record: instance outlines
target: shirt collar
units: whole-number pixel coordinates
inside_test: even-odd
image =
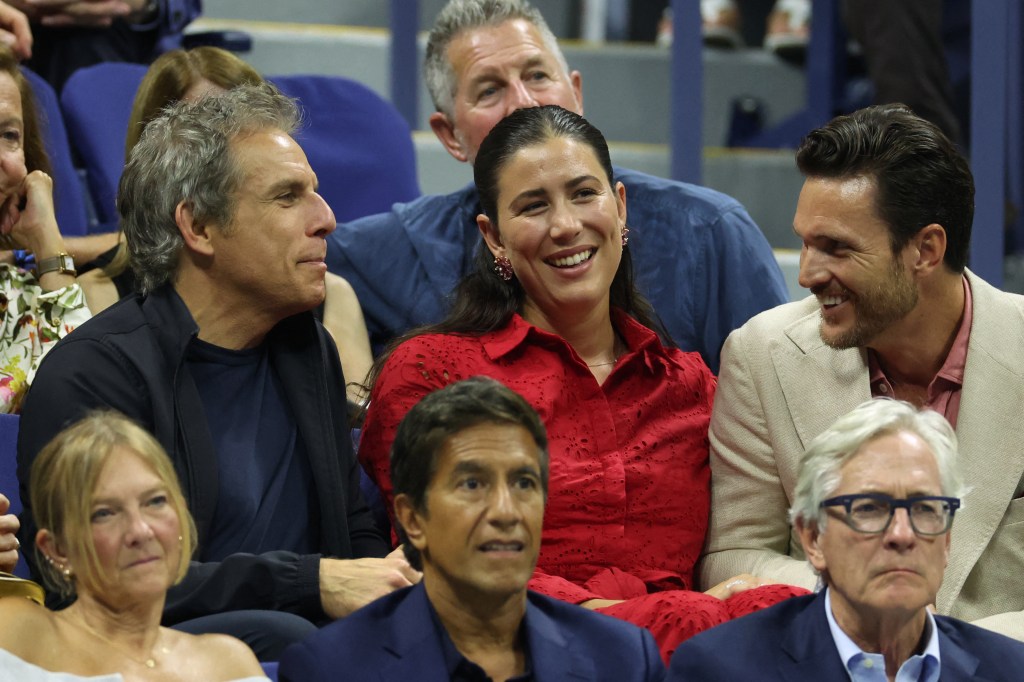
[[[961,324],[945,361],[937,374],[948,381],[962,387],[964,375],[973,316],[973,303],[971,290],[966,277],[962,277],[964,292],[964,309]]]
[[[482,337],[482,345],[490,359],[496,360],[512,352],[526,343],[528,339],[546,345],[566,348],[577,361],[584,364],[563,338],[534,326],[515,312],[508,324],[501,328]],[[626,344],[627,350],[623,357],[628,358],[637,355],[646,355],[646,351],[654,344],[660,343],[656,333],[641,324],[620,309],[613,308],[611,314],[613,325]]]
[[[429,614],[438,634],[448,680],[490,680],[485,671],[477,664],[463,655],[457,648],[451,639],[433,606],[428,598],[427,602]],[[525,669],[523,674],[514,678],[509,682],[527,682],[532,679],[532,663],[529,648],[526,621],[528,614],[527,610],[520,625],[520,636],[524,650],[524,657]]]
[[[964,308],[961,323],[943,364],[929,385],[928,390],[928,401],[932,400],[934,394],[940,389],[936,384],[943,383],[957,387],[962,387],[970,337],[970,332],[973,320],[973,303],[971,290],[966,278],[962,276],[962,283],[964,290]],[[881,366],[877,355],[873,349],[867,348],[868,357],[870,385],[875,386],[881,380],[892,396],[892,385]]]
[[[856,657],[868,655],[844,632],[835,619],[832,611],[830,590],[826,588],[824,606],[829,627],[832,637],[845,668],[849,672],[851,668],[851,661]],[[936,673],[926,679],[937,679],[941,661],[939,645],[938,632],[933,615],[926,608],[926,628],[929,632],[927,645],[922,653],[915,655],[925,659],[932,657],[935,662],[932,668]],[[922,681],[927,678],[921,676]]]

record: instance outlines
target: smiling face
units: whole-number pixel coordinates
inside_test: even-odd
[[[820,331],[824,343],[836,348],[847,348],[872,345],[895,323],[907,316],[918,303],[918,291],[905,263],[911,244],[898,254],[892,254],[889,229],[875,209],[877,189],[874,181],[866,176],[839,180],[816,178],[806,180],[800,195],[794,221],[794,230],[803,242],[800,260],[799,283],[820,299],[822,320]]]
[[[825,531],[819,534],[814,526],[799,529],[804,548],[813,566],[825,576],[832,595],[832,608],[838,622],[848,632],[859,629],[857,623],[869,622],[886,613],[916,614],[934,602],[947,564],[950,541],[950,532],[937,536],[918,536],[911,527],[906,509],[898,509],[884,533],[866,534],[852,530],[836,513],[837,508],[832,507]],[[879,437],[867,443],[842,466],[840,484],[828,497],[859,493],[884,493],[896,498],[943,494],[938,466],[931,449],[920,437],[907,431]]]
[[[516,19],[495,25],[465,31],[450,41],[447,53],[457,84],[451,117],[439,112],[431,116],[431,126],[448,150],[456,159],[473,163],[481,143],[496,123],[517,109],[553,104],[582,115],[581,79],[578,72],[566,73],[533,24],[523,19]]]
[[[0,71],[0,202],[4,201],[14,193],[24,180],[27,175],[23,142],[24,128],[21,96],[17,86],[10,74]]]
[[[92,585],[89,580],[79,581],[78,589],[80,596],[94,591],[98,597],[108,601],[132,601],[142,598],[161,598],[177,578],[181,553],[181,521],[171,501],[168,488],[158,475],[133,452],[122,447],[116,447],[103,466],[93,492],[90,516],[93,545],[101,572],[92,578],[100,584]],[[85,560],[79,557],[68,556],[71,566],[83,566]]]
[[[266,311],[279,319],[313,308],[322,302],[325,296],[326,236],[336,228],[334,214],[317,191],[317,179],[299,145],[283,131],[267,130],[244,136],[233,141],[231,146],[236,166],[243,169],[243,178],[233,197],[236,203],[234,217],[228,226],[211,230],[215,267],[219,269],[218,278],[232,294],[253,310]]]
[[[485,423],[462,430],[448,438],[437,457],[436,468],[426,492],[424,509],[414,509],[406,495],[396,496],[396,513],[410,541],[422,554],[425,585],[432,597],[449,596],[464,603],[477,597],[507,598],[524,592],[538,558],[544,509],[540,456],[537,446],[527,430],[518,425]]]
[[[533,324],[551,331],[567,318],[593,314],[608,315],[610,288],[622,256],[622,232],[626,218],[625,190],[621,182],[612,187],[594,151],[585,142],[563,137],[551,137],[541,143],[517,151],[499,172],[496,224],[481,215],[480,228],[493,255],[507,257],[526,294],[523,317]]]

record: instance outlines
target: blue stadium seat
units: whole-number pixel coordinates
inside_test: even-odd
[[[415,152],[409,127],[392,105],[364,85],[343,77],[321,76],[283,76],[270,78],[284,93],[299,100],[305,114],[304,125],[297,137],[320,181],[320,191],[340,222],[389,210],[392,203],[414,199],[420,195],[416,174]],[[69,78],[62,92],[61,102],[72,140],[83,161],[100,224],[117,224],[115,204],[117,185],[123,167],[125,135],[136,90],[145,73],[145,66],[119,63],[105,63],[79,70]]]
[[[115,204],[118,184],[124,163],[126,132],[136,91],[147,69],[145,65],[108,62],[77,70],[68,80],[61,93],[61,105],[73,145],[78,152],[85,170],[99,225],[108,230],[117,226],[118,218]]]
[[[35,73],[23,67],[22,72],[30,83],[37,102],[45,146],[51,161],[54,183],[54,196],[57,221],[62,234],[75,236],[87,234],[88,230],[88,221],[87,199],[74,166],[68,135],[55,91],[48,83]]]
[[[270,78],[284,93],[299,100],[305,112],[305,125],[297,136],[320,183],[320,193],[332,208],[339,222],[388,211],[393,203],[409,201],[420,195],[416,172],[415,152],[409,126],[392,104],[361,83],[343,77],[293,75]]]

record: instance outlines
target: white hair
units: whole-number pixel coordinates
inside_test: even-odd
[[[820,506],[821,502],[833,494],[840,484],[842,466],[867,444],[881,437],[902,432],[911,433],[921,438],[932,451],[938,467],[943,495],[958,498],[967,493],[957,467],[957,438],[948,421],[941,415],[929,409],[919,410],[909,403],[885,398],[866,401],[839,419],[828,429],[817,436],[803,455],[793,504],[789,512],[790,523],[816,524],[819,530],[824,530],[826,515]]]

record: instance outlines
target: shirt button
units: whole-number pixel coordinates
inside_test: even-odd
[[[873,660],[869,658],[865,658],[862,663],[864,667],[869,669],[873,668],[874,664]]]
[[[878,387],[878,391],[881,393],[887,393],[888,391],[888,387],[883,383],[879,383]]]

